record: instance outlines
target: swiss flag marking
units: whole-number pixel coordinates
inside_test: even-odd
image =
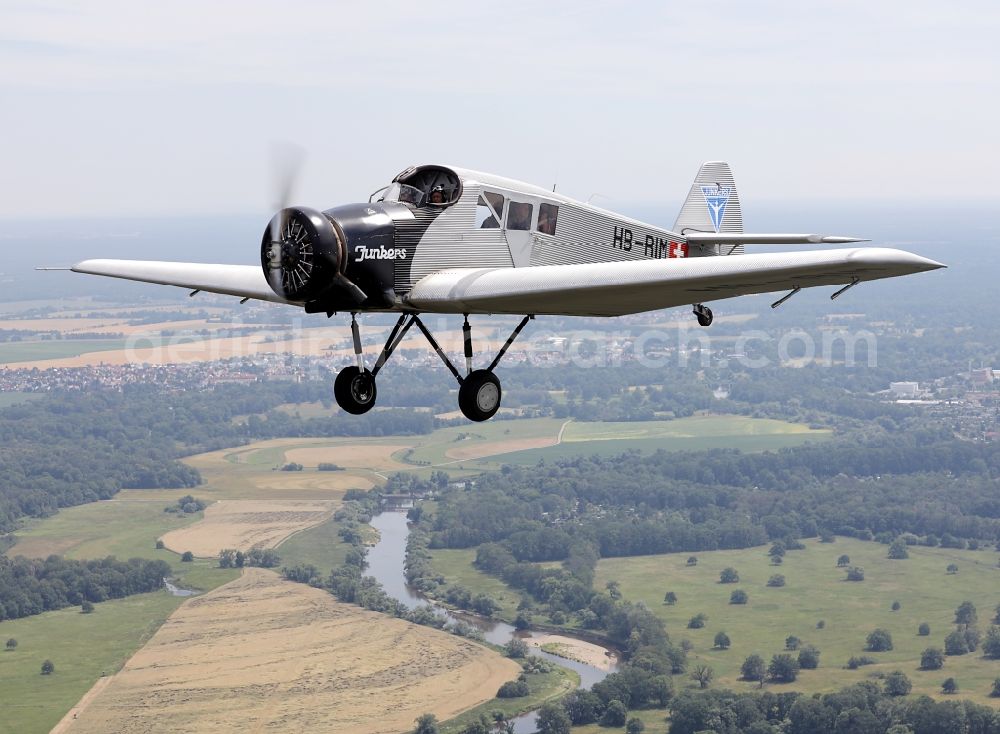
[[[688,245],[685,243],[679,243],[671,241],[668,248],[668,258],[685,258],[688,254]]]

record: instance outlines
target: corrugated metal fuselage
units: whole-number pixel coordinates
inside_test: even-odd
[[[412,208],[407,213],[395,207],[396,247],[403,251],[394,263],[394,291],[399,296],[404,296],[421,277],[453,268],[516,267],[708,256],[719,254],[716,246],[689,246],[682,235],[529,186],[512,186],[468,176],[463,178],[463,194],[454,204],[440,211]],[[500,226],[484,228],[477,220],[477,207],[486,193],[503,196]],[[531,205],[531,221],[526,229],[512,229],[511,202]],[[556,208],[554,234],[539,232],[540,207],[543,203]]]

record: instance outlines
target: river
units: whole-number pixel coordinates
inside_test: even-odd
[[[430,604],[453,620],[460,620],[481,630],[486,640],[497,645],[504,645],[515,635],[525,638],[534,636],[531,632],[518,632],[509,624],[471,614],[456,615],[419,594],[406,583],[404,568],[406,546],[409,530],[405,512],[386,511],[374,517],[370,524],[379,532],[379,539],[375,546],[368,549],[366,574],[375,578],[381,583],[387,594],[410,608]],[[608,671],[583,663],[550,654],[534,647],[531,652],[560,666],[574,670],[580,675],[582,687],[588,688],[605,677]],[[536,730],[536,714],[530,713],[517,718],[515,722],[515,734],[530,734]]]

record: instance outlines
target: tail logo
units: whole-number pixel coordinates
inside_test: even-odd
[[[731,193],[731,187],[722,187],[717,184],[713,185],[702,185],[700,188],[705,199],[712,224],[716,233],[720,231],[726,209]]]

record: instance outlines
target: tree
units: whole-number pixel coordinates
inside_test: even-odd
[[[782,683],[790,683],[796,680],[799,669],[799,664],[790,654],[782,653],[773,656],[771,662],[768,667],[768,674],[772,681]]]
[[[731,641],[728,635],[724,631],[720,631],[715,635],[714,642],[714,646],[722,650],[730,649]]]
[[[970,601],[963,601],[956,610],[954,623],[958,625],[974,625],[977,621],[977,612],[974,604]]]
[[[929,623],[923,621],[918,627],[918,636],[929,636],[931,631]]]
[[[767,554],[772,557],[782,557],[786,555],[786,548],[785,544],[781,541],[775,541],[772,545]]]
[[[958,686],[957,682],[953,677],[949,677],[943,682],[942,687],[942,693],[947,694],[955,694],[958,690]]]
[[[699,688],[704,689],[708,687],[714,678],[714,670],[710,667],[706,665],[699,665],[691,672],[690,677],[699,684]]]
[[[897,538],[890,545],[888,552],[887,557],[894,560],[907,559],[909,556],[905,541],[901,538]]]
[[[983,643],[983,652],[985,657],[993,659],[1000,659],[1000,627],[994,625],[989,628]]]
[[[846,567],[850,565],[850,558],[848,554],[843,554],[838,557],[837,564],[838,567]]]
[[[517,615],[514,621],[514,626],[515,630],[522,631],[528,630],[531,625],[531,615],[524,611],[520,611]]]
[[[708,618],[704,613],[699,613],[690,619],[687,625],[688,629],[699,629],[704,628],[706,622]]]
[[[18,644],[17,640],[14,638],[9,638],[6,642],[6,649],[11,652],[17,648]]]
[[[627,718],[627,707],[619,700],[615,699],[609,701],[601,718],[601,725],[609,727],[621,727],[625,725]]]
[[[634,718],[629,719],[626,725],[626,734],[642,734],[646,728],[644,722],[640,719],[632,717]]]
[[[539,734],[570,734],[572,724],[568,714],[563,707],[557,703],[550,702],[542,706],[539,710],[536,726]]]
[[[231,568],[235,567],[235,559],[236,551],[233,549],[222,549],[219,553],[219,568]]]
[[[664,597],[664,603],[668,605],[672,605],[676,604],[678,598],[675,592],[671,591],[667,591]]]
[[[523,697],[529,695],[530,690],[526,680],[520,680],[508,681],[502,684],[497,693],[497,698],[510,698]]]
[[[85,599],[81,604],[81,613],[86,614],[91,614],[94,610],[94,605],[90,601]]]
[[[798,650],[801,644],[801,640],[797,636],[791,635],[785,638],[785,649],[792,651]]]
[[[998,604],[995,609],[995,613],[992,622],[997,625],[1000,625],[1000,604]],[[1000,541],[998,541],[998,545],[1000,545]]]
[[[947,566],[946,570],[947,574],[953,575],[958,573],[959,569],[957,564],[952,563]]]
[[[906,675],[901,671],[893,671],[886,676],[884,681],[885,693],[890,696],[905,696],[909,694],[912,688],[912,684]]]
[[[767,586],[773,588],[784,587],[786,582],[785,576],[781,574],[773,574],[767,582]]]
[[[185,551],[181,557],[181,562],[193,562],[194,558],[192,551]]]
[[[825,620],[820,619],[822,620],[817,621],[816,625],[816,629],[820,629],[821,630],[825,628]]]
[[[922,652],[920,666],[921,670],[936,670],[942,668],[944,663],[944,655],[941,649],[932,647],[928,647]]]
[[[720,574],[720,583],[724,584],[733,583],[739,583],[739,576],[737,571],[731,567],[726,567]]]
[[[165,548],[165,545],[163,540],[158,538],[155,542],[155,549],[157,550],[161,550]]]
[[[901,604],[902,603],[897,600],[896,600],[892,602],[891,606],[891,610],[895,612],[895,611],[899,611],[901,608]]]
[[[1000,677],[994,680],[992,689],[989,695],[995,698],[1000,698]]]
[[[622,596],[619,582],[615,580],[609,580],[606,584],[606,588],[610,597],[614,600],[620,600]]]
[[[439,730],[437,720],[435,714],[428,713],[420,716],[416,721],[416,727],[413,734],[438,734]]]
[[[566,696],[561,703],[573,725],[583,725],[595,723],[598,719],[604,705],[602,700],[594,692],[584,689],[577,689]]]
[[[737,589],[731,592],[729,603],[732,604],[743,605],[748,603],[748,596],[747,592],[741,589]]]
[[[513,659],[520,659],[524,658],[528,655],[529,649],[528,644],[522,639],[518,637],[512,637],[508,643],[504,647],[504,651],[506,656]]]
[[[798,656],[798,663],[801,669],[815,669],[819,666],[820,651],[815,646],[807,645],[800,650]]]
[[[50,675],[55,672],[55,667],[51,660],[46,659],[41,666],[41,675]]]
[[[953,656],[958,656],[967,654],[970,650],[966,636],[963,631],[955,630],[946,637],[944,647],[946,655]]]
[[[690,567],[696,566],[698,562],[698,560],[696,556],[689,556],[686,561],[686,565]]]
[[[762,684],[767,672],[766,665],[762,657],[756,654],[752,654],[745,659],[741,666],[741,676],[743,680],[750,681],[758,681]]]
[[[858,582],[864,581],[865,576],[863,568],[855,566],[853,566],[847,569],[847,581]]]
[[[883,652],[893,650],[893,645],[891,635],[887,630],[881,629],[875,629],[866,637],[866,649],[873,652]]]

